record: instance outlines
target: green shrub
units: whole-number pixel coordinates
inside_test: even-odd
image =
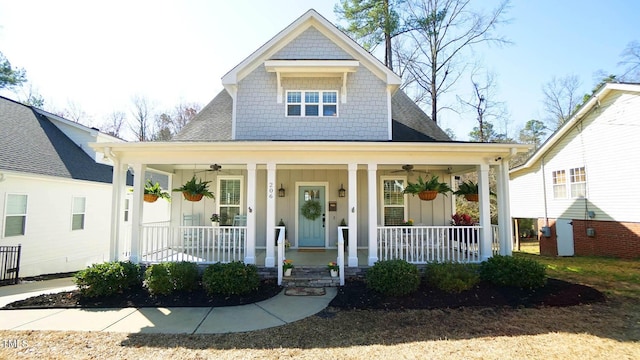
[[[502,256],[496,255],[481,263],[480,272],[481,279],[500,286],[510,286],[522,288],[537,288],[545,285],[546,281],[546,275],[545,266],[535,261],[530,259],[507,256]]]
[[[167,295],[175,291],[191,291],[197,288],[198,284],[198,269],[196,263],[186,262],[171,262],[167,263],[153,264],[146,269],[144,276],[144,284],[151,294]]]
[[[458,293],[462,291],[470,289],[479,282],[478,265],[446,262],[448,263],[434,263],[429,265],[426,269],[425,277],[427,282],[431,285],[439,289],[449,293]]]
[[[202,282],[205,289],[210,295],[218,294],[227,295],[236,295],[245,294],[258,289],[260,281],[256,265],[246,264],[239,262],[224,263],[220,263],[212,264],[205,269]]]
[[[420,275],[417,267],[403,260],[388,260],[376,262],[367,272],[366,277],[367,286],[372,289],[386,295],[397,296],[409,294],[416,291],[420,284]]]
[[[74,275],[76,285],[77,285],[82,296],[89,297],[108,296],[124,292],[126,290],[141,285],[140,267],[136,264],[129,262],[108,262],[100,264],[95,264],[86,269],[80,271]]]

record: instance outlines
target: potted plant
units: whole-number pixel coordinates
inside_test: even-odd
[[[348,228],[343,228],[342,231],[344,242],[344,246],[347,247],[348,247],[348,241],[349,241],[348,237],[349,233]],[[343,227],[347,227],[347,224],[344,218],[341,221],[340,226]]]
[[[156,201],[159,197],[170,201],[170,196],[168,192],[162,190],[159,183],[157,182],[154,184],[151,183],[151,180],[147,179],[144,190],[144,201],[152,203]]]
[[[186,182],[184,185],[179,188],[173,189],[173,191],[182,192],[185,199],[189,201],[200,201],[204,197],[210,198],[214,199],[214,194],[208,190],[208,184],[212,181],[203,181],[200,179],[196,180],[195,174],[192,179]]]
[[[464,196],[467,201],[477,202],[479,198],[478,193],[478,184],[470,180],[462,182],[459,186],[457,191],[453,192],[454,195]],[[490,192],[490,195],[496,195],[492,192]]]
[[[446,193],[451,191],[451,189],[447,183],[440,182],[438,176],[434,176],[428,181],[424,181],[420,175],[417,182],[415,183],[408,182],[408,185],[404,188],[404,193],[413,195],[418,194],[419,198],[426,201],[432,200],[436,198],[438,194],[442,194],[446,196]]]
[[[293,262],[294,261],[290,259],[287,259],[283,260],[283,266],[284,276],[291,276],[292,269],[294,268]]]
[[[210,219],[213,227],[218,227],[220,224],[220,218],[219,214],[215,213],[211,215]]]
[[[328,268],[330,271],[331,278],[332,277],[337,277],[338,275],[339,266],[338,266],[336,262],[329,262],[328,264]]]
[[[472,228],[474,229],[450,229],[450,238],[453,240],[458,242],[458,248],[461,252],[464,249],[468,249],[469,244],[474,244],[478,242],[479,236],[478,229]],[[470,215],[466,214],[457,214],[452,215],[451,224],[453,226],[474,226],[475,221]]]

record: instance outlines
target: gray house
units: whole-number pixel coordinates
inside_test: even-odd
[[[342,268],[371,265],[379,260],[401,258],[414,263],[437,261],[479,262],[497,253],[511,254],[511,235],[508,195],[508,158],[528,148],[522,145],[453,142],[399,87],[402,79],[315,11],[309,10],[222,77],[223,89],[172,142],[92,144],[114,163],[114,199],[122,199],[124,170],[129,167],[139,174],[150,168],[172,174],[172,183],[177,187],[192,178],[208,181],[217,198],[190,202],[175,194],[171,206],[171,221],[163,224],[142,223],[143,180],[135,179],[132,212],[131,245],[123,245],[123,228],[120,219],[112,218],[112,258],[120,258],[123,252],[131,251],[130,260],[142,262],[188,260],[206,263],[237,260],[281,269],[283,256],[296,260],[296,255],[306,250],[332,256]],[[429,202],[402,193],[404,187],[418,178],[435,176],[453,186],[455,174],[477,170],[480,181],[480,220],[478,226],[450,227],[451,215],[455,212],[453,196],[439,195]],[[499,226],[490,226],[488,172],[492,166],[498,170]],[[219,214],[219,222],[210,222],[211,214]],[[313,262],[313,255],[299,261]],[[281,219],[286,228],[277,227]],[[414,226],[405,226],[410,218]],[[285,243],[291,244],[285,255]]]

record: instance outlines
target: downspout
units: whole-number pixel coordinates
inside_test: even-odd
[[[550,237],[551,233],[549,225],[548,214],[548,205],[547,201],[546,182],[545,160],[544,155],[541,159],[541,167],[543,183],[543,193],[544,215],[544,222],[545,226],[540,230],[545,237]]]

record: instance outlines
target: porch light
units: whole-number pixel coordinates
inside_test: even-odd
[[[279,190],[278,191],[279,197],[285,197],[285,188],[284,190],[283,186],[281,182],[281,186]]]
[[[339,190],[339,197],[345,197],[346,193],[346,191],[343,187],[343,184],[341,184],[341,188]]]

